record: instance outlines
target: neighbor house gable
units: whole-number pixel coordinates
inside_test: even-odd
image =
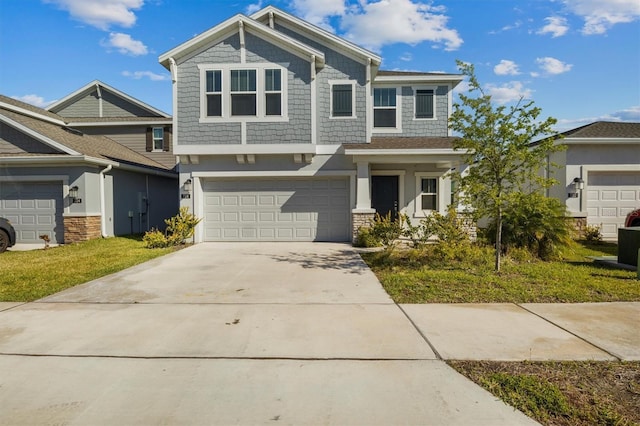
[[[49,106],[47,110],[68,118],[112,118],[155,117],[159,118],[170,119],[169,115],[133,97],[98,80],[94,80]]]

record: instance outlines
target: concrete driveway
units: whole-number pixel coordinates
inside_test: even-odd
[[[436,357],[428,342],[399,307],[392,302],[376,279],[351,246],[338,244],[201,244],[29,304],[5,304],[0,309],[0,424],[358,424],[461,424],[511,425],[535,423],[461,376]]]

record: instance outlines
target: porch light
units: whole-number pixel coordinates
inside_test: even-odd
[[[69,188],[69,198],[71,203],[81,203],[82,201],[78,196],[78,190],[79,190],[78,186],[74,186]]]
[[[576,191],[585,189],[584,188],[584,181],[582,178],[578,177],[576,177],[575,179],[574,177],[573,184],[574,188]]]
[[[189,177],[184,183],[184,188],[185,192],[190,194],[192,190],[192,181]]]

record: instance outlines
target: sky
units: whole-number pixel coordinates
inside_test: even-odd
[[[160,55],[238,13],[250,14],[268,5],[273,5],[373,51],[382,57],[381,69],[390,70],[459,73],[455,60],[473,64],[478,79],[485,92],[491,95],[495,105],[510,105],[522,98],[533,101],[542,111],[541,118],[552,117],[558,119],[555,130],[564,131],[596,121],[640,121],[640,0],[274,0],[270,2],[259,0],[0,0],[0,93],[44,108],[96,79],[167,113],[172,114],[172,92],[169,72],[157,62]],[[463,82],[455,90],[466,91],[469,87]]]

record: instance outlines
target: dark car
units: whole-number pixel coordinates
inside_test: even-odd
[[[7,219],[0,217],[0,253],[4,252],[11,246],[15,245],[16,239],[16,234],[14,229],[10,222]]]
[[[632,211],[626,216],[625,224],[625,227],[633,227],[640,226],[640,209],[637,209]]]

